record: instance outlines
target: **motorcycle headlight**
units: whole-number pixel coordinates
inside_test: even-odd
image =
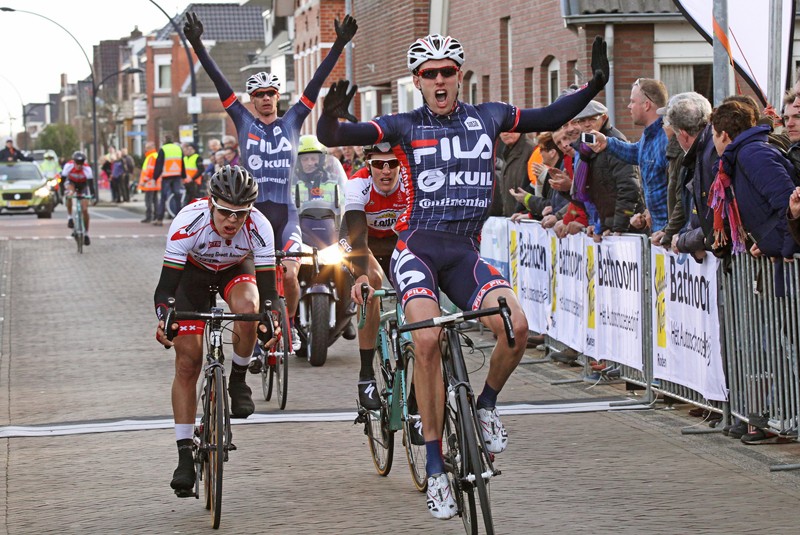
[[[334,265],[341,264],[344,259],[344,255],[338,243],[336,243],[318,251],[318,261],[320,265]]]
[[[59,181],[57,177],[55,177],[48,180],[47,185],[50,188],[56,188],[58,185]]]

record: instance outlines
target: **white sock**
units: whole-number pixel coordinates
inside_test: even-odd
[[[240,356],[234,351],[233,353],[232,362],[237,365],[246,367],[250,364],[252,355],[245,357]]]
[[[175,423],[174,428],[176,440],[193,439],[194,435],[194,424],[181,424]]]

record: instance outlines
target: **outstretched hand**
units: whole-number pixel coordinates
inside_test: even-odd
[[[183,30],[186,38],[192,46],[196,48],[201,45],[201,37],[203,33],[203,25],[195,13],[189,12],[186,16],[186,21]]]
[[[608,81],[610,74],[610,68],[607,53],[607,44],[600,36],[596,36],[592,48],[592,54],[591,67],[594,74],[593,79],[599,88],[603,88]]]
[[[352,122],[357,122],[357,118],[348,111],[349,106],[357,89],[357,85],[352,85],[352,88],[348,92],[349,81],[345,80],[340,80],[332,85],[327,94],[323,99],[323,114],[337,119],[342,118]]]
[[[338,39],[342,41],[346,44],[352,40],[357,31],[358,27],[356,19],[349,15],[346,15],[340,25],[338,18],[334,20],[335,26],[335,31]]]

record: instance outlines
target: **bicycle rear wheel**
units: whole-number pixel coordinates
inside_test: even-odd
[[[211,522],[214,529],[218,528],[221,521],[223,469],[226,452],[225,447],[227,436],[225,413],[225,389],[223,373],[221,366],[215,366],[209,380],[210,386],[208,390],[209,394],[207,418],[205,429],[207,429],[206,435],[207,461],[205,465],[205,479],[206,505],[211,511]]]
[[[389,393],[387,383],[387,377],[383,374],[391,374],[392,372],[384,367],[380,350],[376,350],[372,368],[377,371],[375,375],[377,389],[381,403],[381,408],[376,410],[367,410],[365,431],[367,435],[374,465],[379,475],[388,476],[392,466],[394,445],[394,431],[390,430],[389,411]]]
[[[291,349],[289,332],[288,311],[284,299],[281,297],[281,317],[280,321],[281,335],[275,346],[275,364],[274,368],[277,392],[276,392],[279,409],[284,410],[286,405],[288,390],[288,378],[289,356]]]
[[[425,445],[414,445],[411,437],[418,434],[412,428],[417,422],[407,418],[403,422],[404,439],[403,439],[408,463],[414,485],[417,490],[424,493],[427,489],[427,479],[425,467],[427,458]],[[403,361],[405,365],[404,377],[405,383],[405,390],[404,394],[409,416],[413,413],[418,419],[418,411],[414,397],[412,396],[413,370],[415,356],[413,344],[409,343],[403,347]]]

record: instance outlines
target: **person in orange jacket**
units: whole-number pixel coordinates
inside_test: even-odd
[[[155,215],[156,208],[159,201],[159,195],[161,188],[161,177],[156,178],[153,176],[157,154],[156,146],[154,142],[148,141],[145,146],[145,158],[143,163],[139,181],[139,188],[145,195],[146,217],[140,222],[145,223],[151,223]]]

